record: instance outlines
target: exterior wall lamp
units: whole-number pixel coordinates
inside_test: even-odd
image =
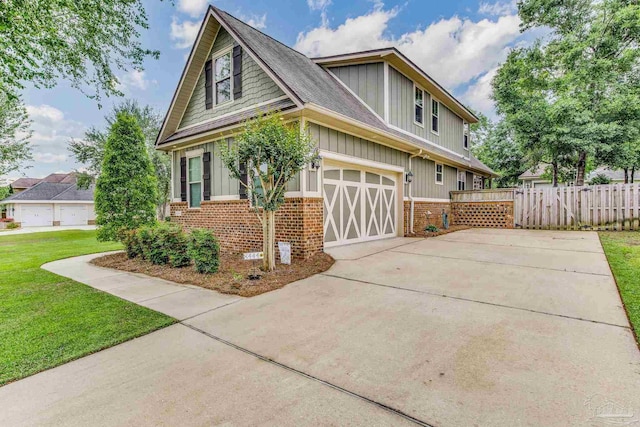
[[[321,165],[322,158],[319,154],[315,153],[317,154],[312,158],[310,165],[313,170],[317,170],[320,169]]]
[[[412,171],[409,171],[405,173],[405,182],[406,184],[410,184],[413,180],[414,173],[413,175]]]

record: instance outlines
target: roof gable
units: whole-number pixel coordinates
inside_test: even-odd
[[[3,200],[4,203],[9,202],[32,201],[93,201],[94,191],[93,185],[88,189],[79,189],[76,184],[46,182],[42,181],[34,186],[19,193],[13,194]]]

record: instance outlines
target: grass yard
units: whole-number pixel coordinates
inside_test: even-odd
[[[48,262],[74,256],[120,249],[119,244],[96,242],[95,231],[70,230],[64,231],[0,236],[0,385],[22,378],[150,332],[176,322],[172,318],[44,270],[39,267]]]
[[[608,260],[614,275],[628,315],[636,335],[636,339],[640,344],[640,232],[600,232],[599,235]]]

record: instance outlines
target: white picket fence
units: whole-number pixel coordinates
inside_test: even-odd
[[[594,229],[619,230],[640,230],[640,183],[632,184],[617,184],[575,187],[541,188],[517,189],[514,193],[514,220],[516,228],[573,230]]]

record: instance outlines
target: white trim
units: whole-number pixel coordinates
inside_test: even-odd
[[[435,184],[440,185],[444,185],[444,164],[439,162],[433,162],[435,163],[434,168],[434,175]],[[437,180],[438,173],[437,169],[438,165],[442,166],[441,172],[441,176],[442,180],[440,181]]]
[[[389,123],[390,107],[389,109],[390,97],[389,70],[389,64],[385,59],[383,70],[383,96],[384,108],[383,106],[384,114],[384,122],[388,124]]]
[[[450,199],[436,198],[435,198],[414,197],[413,196],[413,201],[416,202],[421,202],[440,203],[450,203],[451,201]],[[404,201],[410,201],[410,200],[407,196],[406,198],[405,196]]]
[[[176,132],[182,131],[187,129],[211,122],[218,120],[220,120],[233,115],[251,110],[257,109],[262,106],[285,99],[290,99],[286,94],[282,96],[265,101],[255,104],[249,106],[241,109],[235,110],[231,112],[202,121],[192,124],[176,129]],[[227,103],[221,104],[226,105]]]
[[[458,153],[440,145],[410,132],[390,124],[387,125],[392,129],[407,135],[414,137],[422,142],[435,147],[446,152],[457,156],[464,160],[470,161],[470,159],[462,154]],[[417,146],[413,143],[406,141],[410,144],[417,148],[425,148]]]
[[[440,108],[441,110],[440,102],[435,96],[431,95],[430,116],[430,127],[431,133],[432,133],[439,136],[440,123],[439,119],[440,115]],[[436,116],[438,125],[438,130],[436,131],[433,130],[433,119],[434,115],[433,110],[433,105],[434,101],[438,105],[437,109],[438,111]]]
[[[215,109],[220,107],[229,105],[234,103],[235,99],[233,95],[233,55],[232,53],[233,49],[233,45],[229,46],[230,47],[223,48],[212,54],[211,58],[212,62],[212,89],[213,91],[212,96],[214,101],[211,110],[215,110]],[[221,58],[226,55],[229,55],[230,67],[230,73],[228,77],[218,81],[216,79],[215,71],[216,63],[215,65],[216,60]],[[217,102],[217,83],[225,80],[228,78],[230,82],[230,99],[220,103]]]
[[[202,148],[194,150],[185,150],[185,157],[188,158],[202,156],[204,153],[204,149]]]
[[[466,176],[467,170],[458,168],[456,168],[457,172],[456,173],[456,185],[457,191],[465,191],[467,190],[466,185]],[[463,172],[465,175],[464,181],[460,181],[459,176],[460,176],[460,172]],[[462,182],[464,182],[464,186],[465,188],[461,190],[459,187],[459,183]]]
[[[170,202],[173,198],[175,193],[175,187],[174,183],[176,175],[175,174],[175,151],[171,151],[170,154],[170,159],[171,163],[170,168],[170,196],[169,198]]]
[[[333,73],[329,70],[325,70],[341,85],[349,92],[358,100],[373,114],[382,122],[385,123],[385,119],[382,117],[371,107],[363,100],[347,85],[338,77]]]
[[[227,201],[240,200],[240,196],[238,195],[219,195],[217,196],[212,196],[211,195],[210,200],[203,200],[203,202],[214,201]]]
[[[424,107],[425,95],[426,91],[419,86],[414,82],[412,82],[413,84],[413,124],[424,129],[425,114]],[[422,123],[418,122],[415,120],[416,116],[415,114],[415,110],[417,106],[416,99],[416,90],[420,90],[422,93]]]
[[[284,193],[284,197],[287,198],[302,198],[303,196],[303,195],[302,191],[289,191]]]
[[[382,59],[386,55],[393,53],[393,49],[388,48],[386,49],[380,49],[379,51],[371,52],[357,52],[348,54],[344,54],[332,55],[327,57],[323,57],[311,58],[313,62],[324,65],[330,64],[326,66],[340,66],[337,64],[331,65],[334,60],[342,61],[343,60],[356,59],[364,57],[371,57],[373,53],[373,55],[378,56]]]
[[[320,154],[324,161],[325,160],[334,161],[344,163],[382,170],[390,171],[398,173],[404,173],[404,168],[402,167],[379,162],[336,153],[325,150],[320,150]]]
[[[189,209],[200,209],[201,206],[195,206],[191,206],[191,182],[189,177],[190,173],[189,168],[189,160],[196,158],[200,158],[200,165],[201,175],[199,181],[195,181],[192,183],[199,183],[201,192],[200,195],[200,205],[201,205],[204,200],[204,184],[202,176],[204,163],[203,158],[204,149],[198,149],[185,152],[186,161],[187,187],[187,204]]]

